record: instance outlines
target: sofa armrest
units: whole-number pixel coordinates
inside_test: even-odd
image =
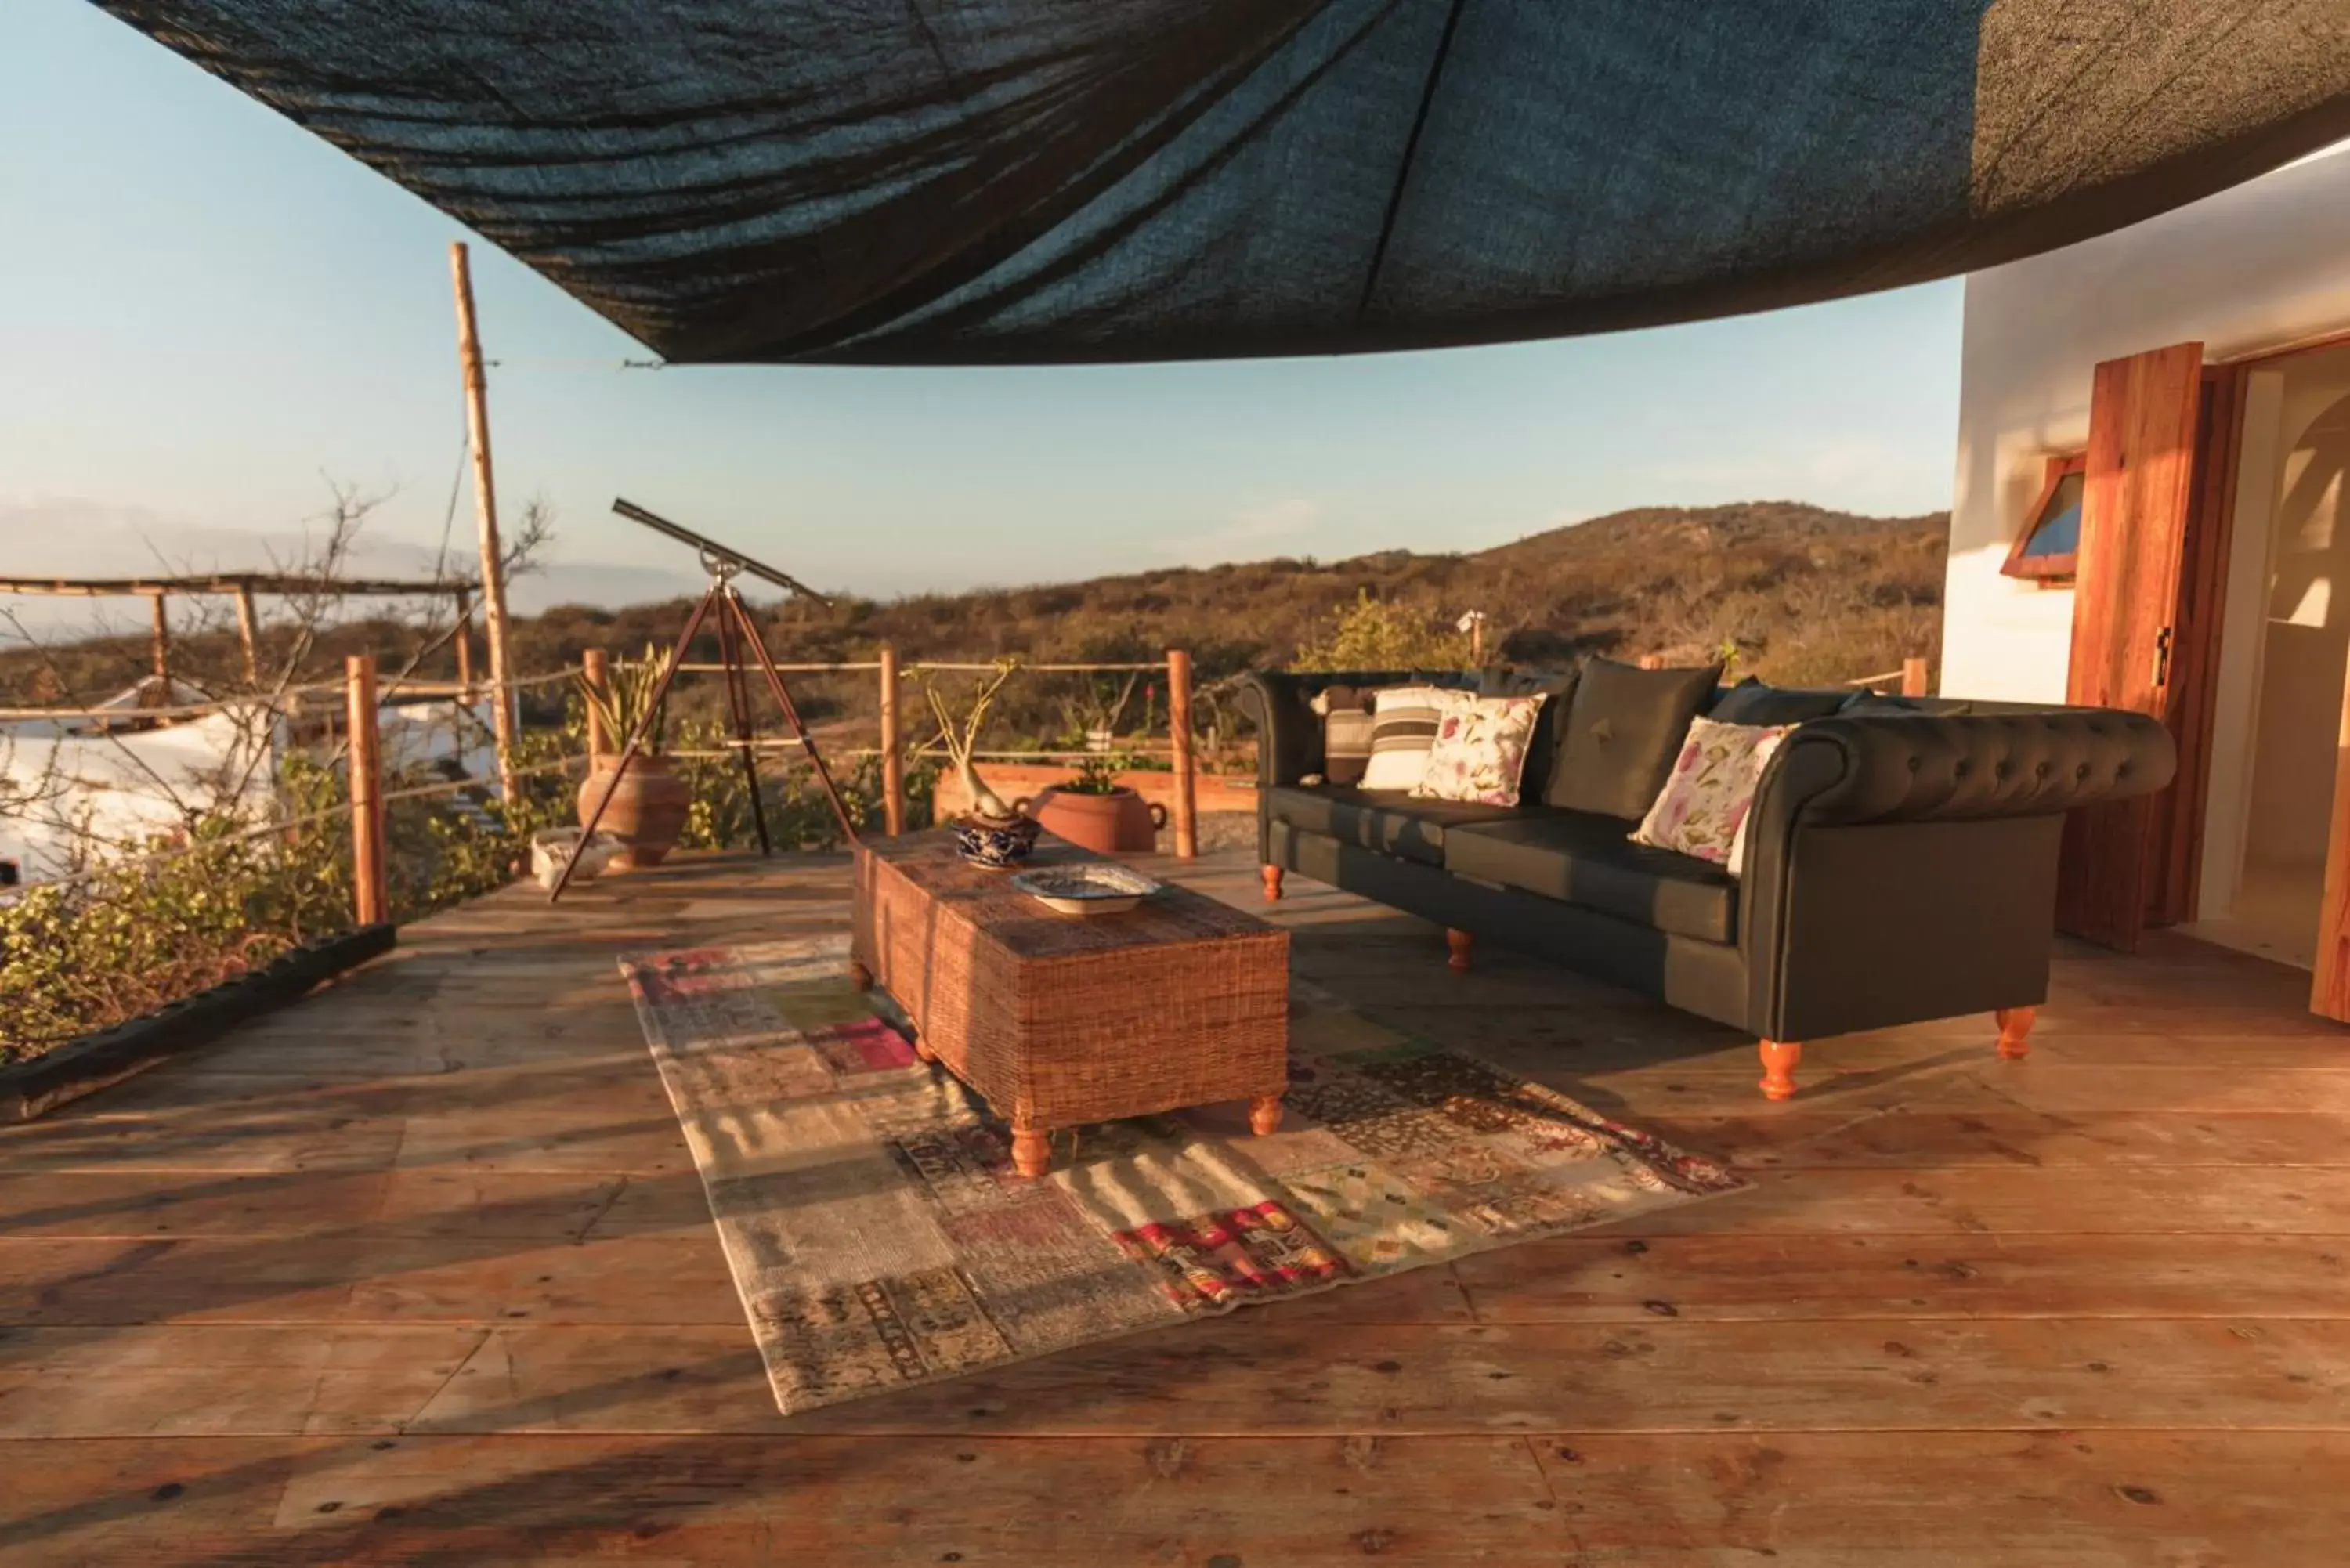
[[[2033,1004],[2043,993],[2062,814],[2151,793],[2169,783],[2177,768],[2173,739],[2156,719],[2121,711],[2053,708],[1943,716],[1908,713],[1836,716],[1804,723],[1787,738],[1765,772],[1749,820],[1738,937],[1749,968],[1749,1026],[1770,1038],[1792,1038],[1961,1011]]]
[[[1312,671],[1259,670],[1243,677],[1238,692],[1239,708],[1257,724],[1260,790],[1297,784],[1305,775],[1320,772],[1325,765],[1323,721],[1310,708],[1311,700],[1326,689],[1339,685],[1369,688],[1422,684],[1465,690],[1476,687],[1479,678],[1473,671]]]
[[[2168,729],[2151,716],[2115,710],[2049,707],[2039,711],[1939,716],[1907,713],[1835,716],[1804,723],[1791,735],[1771,764],[1755,804],[1756,830],[1791,828],[1798,823],[1825,825],[2004,818],[2049,815],[2160,790],[2176,774],[2176,748]],[[1769,830],[1762,842],[1780,841],[1783,832]]]

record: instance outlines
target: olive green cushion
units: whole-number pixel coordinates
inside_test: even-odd
[[[1648,670],[1601,659],[1587,660],[1573,692],[1544,801],[1553,806],[1637,821],[1644,816],[1668,776],[1692,719],[1714,695],[1722,666]]]

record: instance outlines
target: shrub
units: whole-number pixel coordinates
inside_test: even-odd
[[[1308,639],[1299,649],[1292,668],[1304,670],[1464,670],[1470,668],[1470,638],[1451,627],[1439,625],[1423,611],[1399,601],[1376,599],[1368,589],[1362,589],[1354,603],[1333,612],[1321,634]]]

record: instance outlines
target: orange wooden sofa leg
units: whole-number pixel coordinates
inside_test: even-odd
[[[1996,1010],[1994,1016],[1999,1028],[1998,1053],[2002,1059],[2020,1060],[2027,1056],[2030,1049],[2028,1036],[2036,1020],[2037,1007],[2022,1007]]]
[[[1801,1043],[1762,1039],[1758,1046],[1764,1071],[1759,1085],[1764,1096],[1774,1102],[1792,1098],[1796,1092],[1793,1073],[1801,1057]]]
[[[1267,864],[1261,866],[1264,902],[1276,902],[1281,899],[1284,867],[1277,865]]]
[[[1467,973],[1471,969],[1474,939],[1472,934],[1465,930],[1447,929],[1446,939],[1450,953],[1448,965],[1455,973]]]

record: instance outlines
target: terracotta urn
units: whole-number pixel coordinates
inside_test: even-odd
[[[658,866],[675,845],[685,826],[691,800],[689,785],[674,773],[666,758],[640,753],[631,761],[616,791],[613,783],[618,771],[618,756],[599,758],[594,770],[579,787],[577,815],[584,827],[608,793],[612,796],[598,827],[620,841],[621,847],[610,863],[614,869]]]
[[[1156,830],[1166,822],[1166,807],[1145,800],[1132,788],[1121,785],[1106,794],[1083,793],[1056,786],[1045,789],[1028,805],[1028,811],[1045,830],[1083,847],[1103,854],[1148,854],[1156,848]]]

